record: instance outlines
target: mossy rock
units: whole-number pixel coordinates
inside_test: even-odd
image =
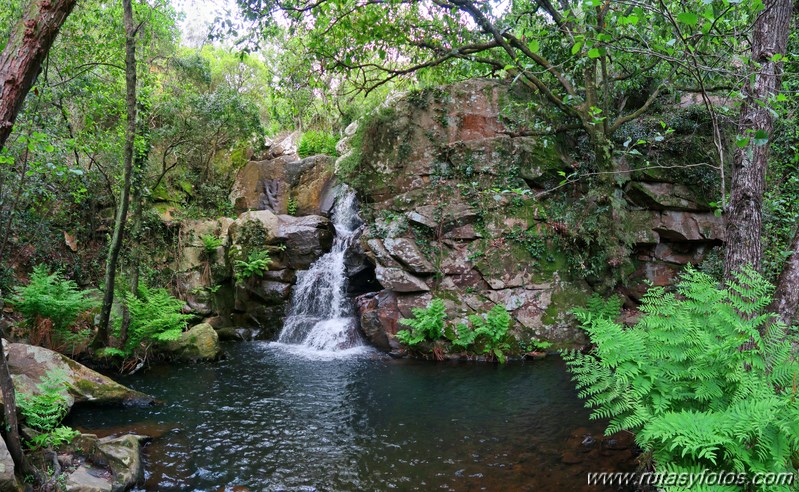
[[[219,338],[213,327],[207,323],[202,323],[181,334],[180,339],[170,342],[166,344],[163,351],[169,356],[177,360],[188,361],[210,361],[217,360],[221,355],[221,349],[219,343]]]

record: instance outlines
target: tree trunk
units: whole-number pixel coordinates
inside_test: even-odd
[[[109,342],[109,323],[113,302],[117,263],[122,245],[129,204],[129,198],[132,178],[134,151],[134,142],[136,134],[136,78],[135,39],[138,28],[134,25],[131,0],[123,0],[123,10],[126,39],[125,47],[126,53],[125,59],[127,120],[127,125],[123,157],[124,161],[123,182],[117,206],[113,233],[109,247],[106,264],[105,281],[105,289],[97,335],[92,346],[97,347]]]
[[[9,136],[22,105],[40,70],[41,65],[57,35],[61,26],[73,9],[77,0],[43,0],[36,2],[31,2],[25,14],[12,31],[7,44],[0,56],[0,150],[2,150]],[[0,392],[3,396],[5,420],[4,431],[5,440],[16,468],[23,473],[31,472],[22,450],[16,413],[15,392],[4,351],[0,347]]]
[[[763,10],[754,23],[752,43],[752,63],[755,69],[744,90],[745,98],[739,121],[739,138],[748,138],[749,142],[744,148],[736,148],[729,206],[726,215],[725,278],[730,281],[732,274],[748,264],[760,271],[761,265],[762,204],[769,148],[766,138],[770,139],[773,129],[773,118],[769,103],[771,97],[780,90],[782,74],[782,62],[774,59],[774,55],[786,53],[792,8],[792,0],[765,0]]]
[[[792,242],[791,249],[792,253],[784,266],[778,281],[776,289],[770,310],[776,313],[783,322],[788,326],[792,326],[799,304],[799,230],[797,230]]]
[[[28,470],[28,464],[26,460],[22,449],[16,410],[15,392],[12,378],[9,371],[4,349],[0,345],[0,391],[3,397],[4,409],[5,427],[4,437],[10,454],[17,470],[26,473]],[[2,329],[0,329],[0,337],[3,337]]]
[[[136,160],[135,175],[133,185],[133,192],[132,196],[133,206],[130,248],[129,249],[131,255],[129,272],[130,290],[133,296],[139,296],[139,286],[141,255],[142,223],[143,203],[143,171],[146,159],[139,155]],[[129,325],[131,321],[130,312],[126,303],[123,309],[123,319],[121,325],[119,336],[119,340],[120,346],[124,349],[127,342]]]
[[[58,33],[61,26],[74,7],[77,0],[41,0],[31,2],[21,21],[15,27],[4,50],[0,56],[0,149],[2,149],[11,132],[14,122],[28,92],[32,86],[40,70],[41,65]]]

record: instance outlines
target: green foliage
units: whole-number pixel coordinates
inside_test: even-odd
[[[168,290],[159,288],[150,288],[145,285],[141,285],[137,296],[130,292],[125,295],[130,317],[126,345],[121,349],[104,349],[101,355],[130,357],[145,354],[151,345],[176,340],[181,336],[191,315],[182,313],[184,303],[170,294]],[[114,326],[118,333],[122,320],[117,318],[114,322]]]
[[[468,318],[472,326],[470,327],[465,324],[456,325],[455,331],[447,334],[451,337],[452,344],[467,351],[485,354],[490,357],[494,357],[501,363],[506,363],[506,353],[511,347],[511,339],[507,333],[513,321],[504,306],[496,305],[488,312],[482,315],[470,315]]]
[[[69,444],[74,438],[79,436],[80,432],[68,426],[58,426],[51,431],[34,436],[30,441],[30,445],[34,448],[57,448],[62,445]]]
[[[688,268],[673,294],[660,287],[650,289],[642,301],[643,318],[633,327],[626,329],[614,321],[618,311],[618,300],[603,306],[593,300],[589,308],[574,311],[595,346],[591,353],[569,352],[564,355],[582,396],[593,409],[592,418],[610,419],[607,435],[625,429],[635,433],[637,443],[651,454],[658,471],[732,471],[753,474],[759,472],[793,472],[792,459],[799,450],[799,404],[796,400],[796,381],[799,365],[792,355],[792,348],[799,340],[792,330],[785,337],[785,327],[766,309],[770,301],[771,286],[755,271],[747,269],[722,289],[706,274]],[[741,349],[750,340],[753,348]]]
[[[70,409],[67,394],[66,374],[62,370],[50,369],[37,385],[38,392],[34,394],[22,393],[18,395],[18,407],[27,425],[40,433],[28,443],[31,447],[55,447],[69,442],[80,433],[68,427],[59,425]]]
[[[215,254],[217,250],[223,243],[223,239],[216,236],[212,234],[207,234],[200,237],[203,244],[204,253],[209,256]]]
[[[29,285],[22,287],[16,287],[12,296],[8,301],[23,315],[30,326],[34,324],[37,317],[51,319],[55,330],[65,332],[72,323],[74,323],[80,313],[97,307],[98,303],[91,298],[91,291],[81,291],[74,281],[64,279],[58,272],[49,274],[46,265],[37,265],[31,275]]]
[[[304,158],[309,156],[322,154],[334,157],[338,155],[336,149],[336,144],[338,140],[335,135],[323,131],[309,130],[302,135],[297,151],[300,157]]]
[[[288,200],[287,207],[287,211],[289,215],[296,215],[298,208],[298,204],[296,198],[292,197],[291,196]]]
[[[408,319],[404,318],[399,320],[399,323],[410,328],[410,330],[401,330],[397,332],[397,339],[404,344],[413,347],[424,341],[432,341],[440,339],[443,335],[447,317],[443,300],[434,298],[426,308],[413,308],[412,311],[414,318]]]
[[[412,310],[414,317],[410,319],[401,319],[399,323],[411,328],[397,331],[396,338],[403,344],[413,348],[424,342],[449,341],[453,348],[470,353],[485,355],[502,363],[507,361],[507,352],[511,350],[513,339],[508,333],[513,321],[503,306],[496,305],[487,313],[468,316],[470,325],[462,323],[454,325],[448,321],[445,305],[442,299],[434,298],[426,308],[416,308]]]
[[[237,282],[241,282],[255,275],[262,276],[267,271],[269,266],[273,262],[267,250],[251,251],[246,260],[236,260],[234,263],[234,275]]]

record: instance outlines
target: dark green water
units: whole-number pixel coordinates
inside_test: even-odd
[[[276,344],[256,342],[225,345],[229,358],[216,364],[156,368],[120,381],[164,401],[162,405],[141,409],[76,409],[70,423],[79,428],[105,434],[131,430],[160,435],[146,447],[147,490],[221,490],[243,485],[251,490],[326,490],[345,491],[378,490],[577,490],[584,488],[586,471],[604,470],[602,463],[563,464],[561,457],[570,434],[602,430],[588,425],[588,414],[575,394],[562,362],[558,358],[499,366],[478,363],[456,364],[395,360],[370,352],[339,359],[313,359]]]

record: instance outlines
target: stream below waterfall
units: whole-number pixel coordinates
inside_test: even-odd
[[[157,436],[145,448],[146,490],[295,490],[312,491],[431,490],[543,491],[604,490],[586,486],[587,471],[618,471],[620,451],[582,449],[578,443],[588,432],[599,438],[603,425],[590,421],[561,360],[553,356],[544,360],[500,366],[483,363],[440,363],[392,359],[362,347],[337,354],[266,342],[225,343],[228,358],[218,363],[155,367],[142,373],[119,378],[122,383],[154,396],[163,403],[149,408],[116,408],[76,407],[67,423],[83,431],[106,435],[130,431]]]

